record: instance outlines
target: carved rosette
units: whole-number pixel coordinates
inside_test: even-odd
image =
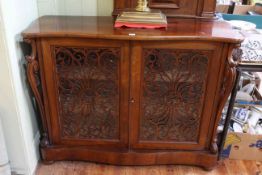
[[[48,136],[47,131],[47,125],[44,118],[45,118],[45,112],[43,103],[43,96],[42,92],[40,74],[39,67],[39,63],[37,58],[37,54],[36,41],[33,39],[27,39],[27,38],[23,41],[31,45],[32,51],[31,50],[31,55],[27,56],[26,55],[27,65],[27,77],[31,88],[37,103],[40,113],[42,121],[43,129],[42,133],[41,146],[43,147],[47,147],[49,144]]]
[[[104,139],[119,140],[119,72],[120,48],[99,48],[77,47],[54,46],[53,51],[56,62],[56,72],[58,89],[60,110],[59,113],[62,138],[67,139]]]
[[[143,53],[144,63],[144,78],[143,82],[142,111],[140,125],[140,139],[146,141],[173,141],[182,142],[186,141],[191,142],[198,142],[200,123],[206,85],[210,51],[181,50],[165,49],[144,49]]]

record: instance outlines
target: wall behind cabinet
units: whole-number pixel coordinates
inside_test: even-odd
[[[35,0],[0,0],[0,77],[0,117],[3,124],[3,131],[5,138],[8,155],[12,171],[18,174],[29,175],[33,174],[38,162],[39,157],[38,152],[39,133],[38,131],[36,119],[30,97],[30,90],[27,88],[26,75],[24,68],[24,61],[23,54],[21,50],[20,43],[22,40],[20,33],[34,20],[38,17],[37,4]]]
[[[39,0],[37,1],[38,5],[38,8],[39,16],[48,15],[63,15],[84,16],[110,16],[113,10],[113,0]]]

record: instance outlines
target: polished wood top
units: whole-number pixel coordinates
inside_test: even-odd
[[[195,19],[172,19],[172,22],[169,22],[167,29],[142,29],[120,28],[114,28],[114,17],[104,17],[70,16],[44,16],[34,21],[22,34],[24,38],[47,37],[70,37],[93,38],[111,39],[124,40],[208,40],[213,41],[235,43],[239,43],[243,40],[243,36],[237,31],[232,29],[229,23],[222,21],[211,20]]]

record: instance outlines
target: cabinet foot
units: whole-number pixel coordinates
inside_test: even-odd
[[[214,165],[212,166],[213,165],[209,166],[202,166],[203,170],[207,171],[211,171],[217,167],[217,164]]]
[[[42,163],[45,165],[51,165],[55,163],[55,161],[50,161],[42,160]]]

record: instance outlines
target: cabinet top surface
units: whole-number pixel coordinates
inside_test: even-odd
[[[24,38],[51,37],[70,37],[93,38],[109,39],[128,40],[206,40],[223,42],[236,43],[240,43],[243,39],[243,37],[237,30],[233,30],[229,23],[222,21],[211,20],[191,19],[173,19],[169,23],[167,29],[143,29],[121,28],[114,28],[114,17],[98,17],[76,16],[44,16],[34,21],[22,34]]]

